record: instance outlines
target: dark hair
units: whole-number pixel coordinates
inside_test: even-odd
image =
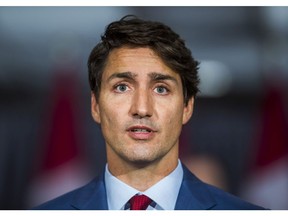
[[[165,64],[180,75],[183,87],[184,100],[186,105],[191,97],[195,97],[198,91],[199,78],[198,77],[198,67],[199,63],[192,58],[191,51],[185,46],[185,42],[173,31],[167,26],[159,22],[142,20],[134,16],[128,15],[117,21],[113,22],[107,26],[104,34],[101,38],[102,40],[92,50],[88,60],[89,81],[91,90],[93,91],[97,100],[99,97],[103,70],[109,54],[111,50],[125,46],[133,48],[140,47],[146,47],[150,48],[162,59]]]

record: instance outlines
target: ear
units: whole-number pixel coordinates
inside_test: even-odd
[[[95,121],[100,124],[101,123],[100,114],[98,102],[97,102],[95,94],[92,91],[91,94],[91,113],[94,120]]]
[[[191,97],[188,102],[187,105],[185,104],[183,112],[183,116],[182,123],[183,125],[187,123],[190,119],[193,113],[194,101],[194,97]]]

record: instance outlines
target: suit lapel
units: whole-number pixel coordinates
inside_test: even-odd
[[[81,210],[108,210],[108,208],[106,192],[104,180],[104,172],[102,172],[102,173],[99,177],[95,178],[92,182],[85,186],[84,186],[83,190],[80,190],[75,196],[72,203],[70,204],[75,208]]]
[[[204,183],[202,182],[196,177],[183,165],[183,179],[182,183],[176,203],[175,210],[204,210],[209,209],[216,205],[215,201],[208,190],[206,188]]]

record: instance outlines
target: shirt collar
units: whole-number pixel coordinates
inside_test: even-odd
[[[174,210],[176,202],[182,181],[183,177],[183,169],[180,160],[178,160],[178,164],[175,170],[144,192],[140,192],[123,182],[118,179],[110,173],[108,169],[108,165],[106,163],[105,176],[105,181],[107,197],[108,206],[109,210],[118,210],[122,209],[129,199],[136,194],[144,194],[148,196],[153,200],[159,205],[161,209],[168,210]]]

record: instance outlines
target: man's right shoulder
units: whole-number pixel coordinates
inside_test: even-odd
[[[76,208],[72,205],[71,205],[74,199],[74,197],[77,197],[77,195],[82,189],[83,188],[78,188],[80,189],[77,189],[62,195],[33,208],[31,209],[34,210],[73,210]]]
[[[105,209],[105,205],[106,196],[104,182],[100,180],[99,181],[99,177],[97,177],[87,184],[81,187],[69,192],[62,195],[56,198],[42,204],[31,209],[34,210],[70,210],[85,209],[85,207],[89,208],[90,209],[94,208],[94,206],[90,204],[92,199],[94,201],[96,200],[94,199],[102,201],[102,203],[104,203],[100,208],[104,207]],[[99,208],[99,207],[99,206],[95,206],[95,208]]]

